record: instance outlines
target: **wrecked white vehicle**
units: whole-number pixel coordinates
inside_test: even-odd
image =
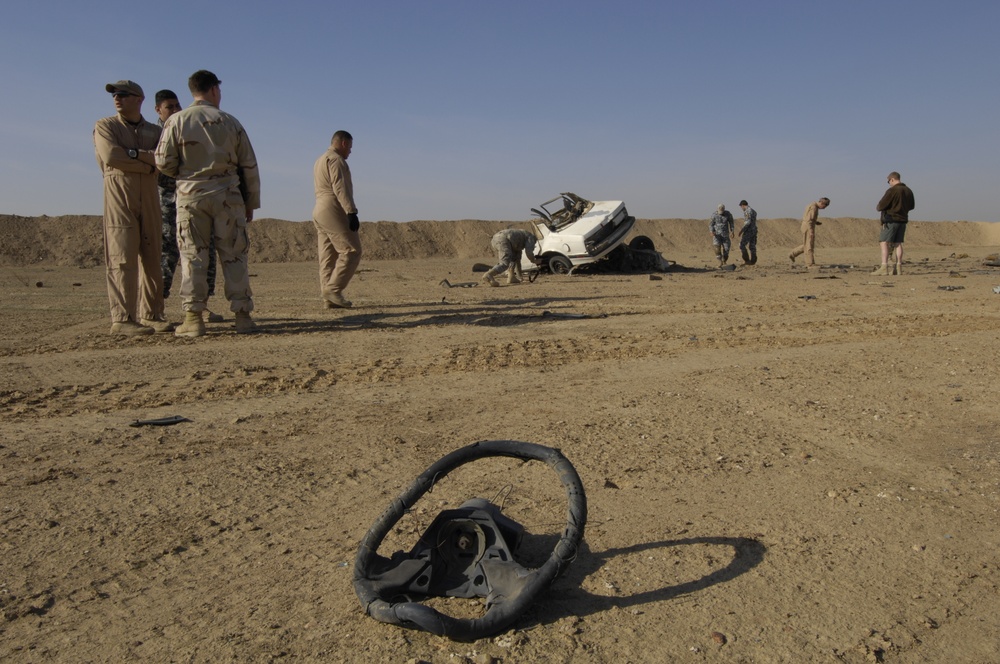
[[[613,258],[617,264],[629,250],[622,244],[637,220],[630,216],[623,201],[589,201],[567,191],[531,210],[537,220],[532,219],[538,240],[536,256],[541,258],[541,266],[533,264],[522,254],[521,265],[523,271],[547,270],[556,274],[566,274],[578,267]],[[638,236],[627,246],[634,251],[655,254],[656,261],[650,261],[650,269],[660,269],[662,260],[648,237]],[[634,263],[634,255],[625,262]]]

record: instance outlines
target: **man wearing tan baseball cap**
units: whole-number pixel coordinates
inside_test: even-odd
[[[105,90],[113,96],[116,115],[98,120],[93,131],[96,158],[103,175],[104,188],[103,231],[108,293],[112,323],[111,334],[118,336],[132,336],[171,331],[173,327],[165,321],[161,264],[161,223],[154,154],[161,131],[157,124],[148,122],[140,115],[144,94],[140,85],[129,79],[105,85]]]

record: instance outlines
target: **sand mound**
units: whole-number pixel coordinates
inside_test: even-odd
[[[103,263],[101,216],[91,215],[26,217],[0,214],[0,265],[48,264],[88,267]],[[361,233],[366,259],[384,260],[439,257],[476,258],[490,255],[489,240],[495,231],[512,226],[528,227],[525,221],[483,221],[479,220],[435,221],[422,220],[403,223],[382,221],[362,223]],[[260,218],[251,225],[252,261],[267,263],[308,261],[317,258],[315,233],[311,223]],[[906,241],[910,247],[1000,245],[1000,225],[983,222],[911,222]],[[707,220],[679,219],[639,219],[634,233],[650,236],[659,250],[669,257],[704,253],[708,244]],[[840,248],[874,246],[879,225],[876,220],[851,218],[825,218],[817,234],[817,247]],[[760,221],[759,249],[796,246],[800,241],[798,219],[770,219]]]

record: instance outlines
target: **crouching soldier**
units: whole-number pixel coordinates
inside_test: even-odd
[[[508,229],[497,232],[492,238],[491,246],[498,256],[498,264],[485,273],[482,282],[491,286],[500,286],[494,277],[507,271],[507,284],[518,284],[523,277],[521,269],[521,252],[524,251],[528,258],[533,263],[537,264],[541,261],[533,255],[537,244],[535,236],[528,231],[517,229]]]

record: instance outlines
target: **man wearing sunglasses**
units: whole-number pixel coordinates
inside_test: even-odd
[[[161,222],[154,153],[161,131],[159,125],[145,121],[140,112],[144,95],[141,87],[132,80],[121,80],[104,86],[112,94],[117,114],[96,122],[93,134],[97,162],[103,174],[104,190],[103,228],[107,283],[112,323],[111,334],[118,336],[136,336],[170,331],[174,328],[165,321],[161,264]]]

